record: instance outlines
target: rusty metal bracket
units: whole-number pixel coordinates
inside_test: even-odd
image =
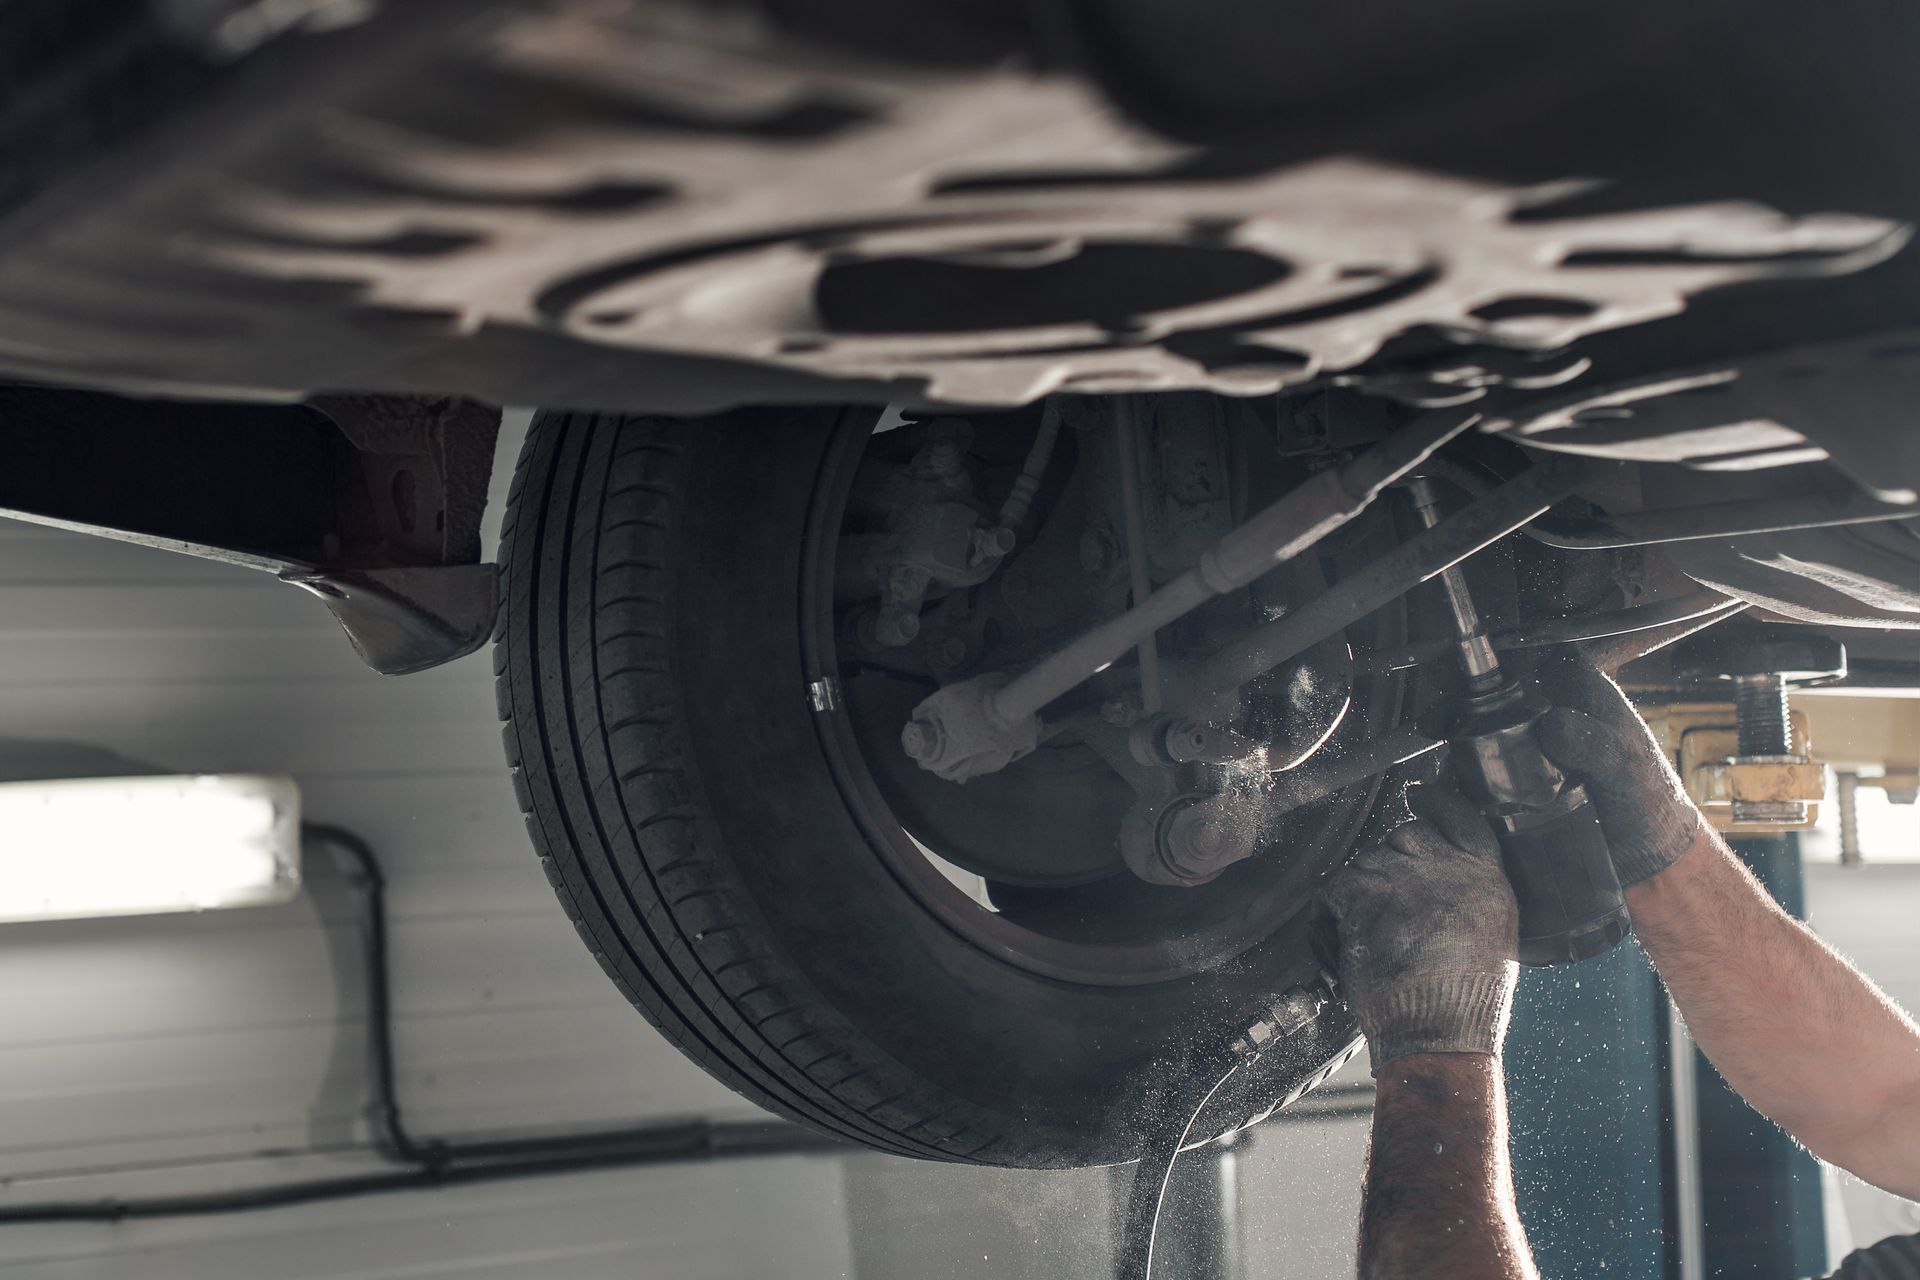
[[[386,675],[417,671],[471,653],[487,640],[495,610],[495,570],[480,561],[479,528],[499,421],[498,410],[464,400],[342,396],[305,405],[239,405],[133,401],[94,393],[37,388],[0,387],[0,516],[101,536],[268,573],[321,597],[367,665]]]
[[[1775,758],[1740,757],[1736,707],[1730,702],[1688,703],[1642,708],[1642,714],[1675,765],[1692,799],[1713,826],[1729,834],[1756,835],[1809,827],[1818,819],[1818,803],[1824,795],[1826,766],[1811,757],[1806,717],[1801,711],[1791,712],[1793,752]],[[1791,807],[1799,820],[1742,822],[1733,817],[1736,801],[1742,805],[1781,805]]]

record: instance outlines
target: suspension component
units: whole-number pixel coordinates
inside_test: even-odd
[[[1230,693],[1316,643],[1340,634],[1347,626],[1527,524],[1578,487],[1586,472],[1578,460],[1557,457],[1546,459],[1502,485],[1297,608],[1260,627],[1211,656],[1184,682],[1181,696],[1169,700],[1171,710],[1200,715]]]
[[[965,455],[973,430],[964,419],[944,419],[922,424],[926,440],[907,463],[886,471],[860,495],[861,510],[877,531],[843,537],[837,554],[835,592],[843,600],[879,598],[864,631],[869,642],[877,648],[901,648],[919,636],[921,608],[928,598],[987,580],[1015,547],[1016,534],[1007,523],[983,524]],[[1025,504],[1010,497],[1007,504],[1023,519]]]
[[[1371,505],[1377,495],[1474,422],[1471,415],[1451,414],[1420,419],[1341,467],[1323,472],[1297,487],[1216,542],[1193,566],[1118,616],[1096,626],[1011,680],[998,673],[942,688],[915,708],[916,741],[929,745],[914,757],[921,766],[949,780],[963,781],[1021,757],[1039,738],[1038,712],[1209,599],[1240,589],[1307,549]],[[1315,636],[1291,651],[1272,658],[1233,687],[1280,664],[1324,636]],[[1564,464],[1551,462],[1541,465],[1558,475]],[[1525,519],[1539,514],[1530,496]],[[1485,500],[1505,511],[1499,494]]]

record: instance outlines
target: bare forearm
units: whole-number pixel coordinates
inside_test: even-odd
[[[1722,1074],[1748,1102],[1820,1156],[1891,1192],[1920,1199],[1920,1032],[1906,1015],[1850,964],[1778,907],[1718,837],[1705,828],[1673,866],[1627,891],[1638,936],[1669,989],[1695,1039]]]
[[[1478,1054],[1414,1054],[1388,1063],[1378,1074],[1360,1239],[1360,1280],[1538,1280],[1515,1206],[1509,1159],[1504,1082],[1499,1059]]]

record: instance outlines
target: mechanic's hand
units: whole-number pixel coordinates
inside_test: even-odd
[[[1545,691],[1558,705],[1536,724],[1537,739],[1557,766],[1584,785],[1599,814],[1619,881],[1625,888],[1648,879],[1674,862],[1690,845],[1702,820],[1672,765],[1618,685],[1583,657],[1573,654],[1545,675]]]
[[[1444,1052],[1498,1055],[1506,1032],[1517,977],[1518,907],[1504,874],[1495,837],[1473,805],[1455,792],[1427,785],[1415,788],[1410,799],[1419,818],[1395,831],[1381,847],[1362,853],[1329,883],[1324,896],[1337,921],[1341,946],[1340,975],[1345,998],[1368,1040],[1375,1073],[1387,1062],[1410,1054]]]

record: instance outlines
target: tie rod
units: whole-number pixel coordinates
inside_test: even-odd
[[[1311,478],[1220,539],[1195,564],[1127,611],[1097,625],[1016,677],[993,672],[944,687],[920,703],[902,733],[902,748],[924,768],[955,782],[992,772],[1033,750],[1040,738],[1040,711],[1140,645],[1143,640],[1212,598],[1240,589],[1311,547],[1366,509],[1386,488],[1416,470],[1434,451],[1472,426],[1477,416],[1456,411],[1411,422],[1358,458]],[[1565,459],[1545,461],[1276,623],[1260,628],[1207,661],[1200,679],[1185,683],[1177,701],[1185,711],[1213,702],[1535,517],[1573,489],[1583,468]]]

